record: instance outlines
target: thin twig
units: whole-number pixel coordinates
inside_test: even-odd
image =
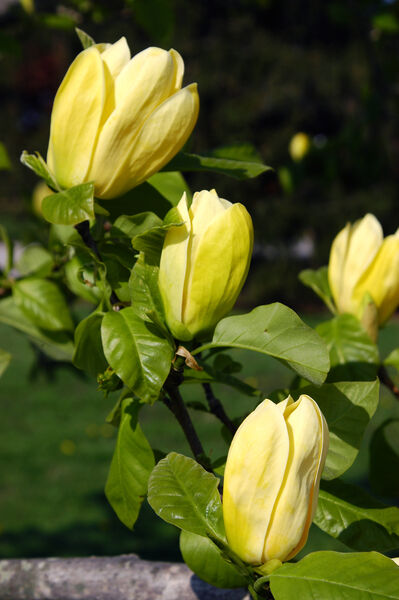
[[[205,392],[206,398],[211,412],[227,427],[230,432],[234,435],[237,429],[235,425],[230,419],[226,413],[222,404],[219,399],[215,397],[212,389],[210,383],[203,383],[202,385]]]
[[[197,462],[207,470],[211,472],[211,469],[206,457],[202,444],[195,429],[192,421],[177,386],[166,383],[164,387],[168,394],[169,398],[165,397],[164,402],[174,415],[182,428],[190,447]]]
[[[389,375],[385,367],[381,365],[378,371],[378,376],[380,380],[392,393],[398,400],[399,398],[399,389],[392,380]]]
[[[76,230],[77,230],[81,237],[84,243],[89,249],[93,251],[97,258],[103,263],[103,260],[98,249],[97,245],[95,241],[91,235],[89,222],[90,221],[86,220],[74,226]],[[110,296],[110,301],[113,306],[121,304],[121,302],[116,293],[112,289]]]

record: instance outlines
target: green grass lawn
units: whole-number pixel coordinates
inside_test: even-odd
[[[97,392],[95,381],[79,377],[72,369],[61,367],[53,380],[49,380],[40,372],[36,372],[34,351],[26,339],[7,326],[0,326],[0,346],[13,354],[13,361],[0,381],[0,557],[72,556],[95,554],[102,555],[136,552],[144,558],[171,560],[179,559],[177,530],[158,519],[146,503],[133,533],[120,524],[106,500],[103,491],[114,446],[116,430],[104,422],[117,396],[107,398]],[[152,407],[144,407],[142,414],[143,429],[154,446],[163,451],[177,450],[190,455],[189,449],[180,430],[164,405],[159,403]],[[266,396],[275,388],[287,386],[293,374],[281,364],[262,355],[234,352],[234,359],[246,361],[241,377],[262,390]],[[367,476],[367,446],[371,430],[390,415],[399,417],[399,404],[385,391],[372,426],[369,430],[358,458],[346,476],[351,481],[362,482]],[[208,413],[192,412],[207,453],[216,458],[226,453],[226,448],[221,439],[219,424]],[[253,408],[255,401],[223,386],[215,386],[215,390],[223,402],[228,413],[233,417]],[[314,527],[307,549],[324,548],[346,549],[341,543],[332,540]],[[384,354],[399,345],[399,323],[394,323],[381,333]],[[202,388],[190,385],[182,387],[185,399],[202,400]],[[317,317],[304,318],[313,325]]]

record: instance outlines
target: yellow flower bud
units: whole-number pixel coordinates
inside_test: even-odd
[[[160,264],[159,285],[165,309],[167,323],[174,336],[181,341],[190,340],[194,337],[203,337],[211,332],[217,323],[233,306],[247,276],[253,247],[253,227],[251,218],[242,203],[233,204],[217,196],[216,190],[195,192],[191,207],[188,208],[185,192],[177,207],[184,224],[170,229],[165,238]]]
[[[59,88],[53,105],[47,163],[61,187],[68,188],[84,182],[95,181],[95,196],[105,199],[116,197],[143,182],[168,162],[182,147],[192,132],[198,116],[199,102],[196,83],[181,89],[184,67],[183,59],[176,51],[150,47],[131,58],[127,40],[123,37],[114,44],[97,44],[81,52],[72,63]]]
[[[289,145],[289,152],[292,159],[297,162],[301,161],[304,157],[309,151],[311,144],[310,139],[308,135],[302,132],[299,132],[291,138]]]
[[[395,310],[399,303],[399,228],[394,235],[387,236],[384,240],[382,228],[378,220],[371,214],[367,214],[364,218],[358,221],[353,226],[349,223],[339,232],[334,241],[331,248],[328,272],[329,284],[337,309],[339,313],[350,313],[362,319],[366,304],[365,297],[373,301],[376,307],[378,324],[384,324]]]
[[[306,542],[317,503],[320,479],[328,447],[328,427],[316,402],[307,395],[301,395],[295,403],[290,396],[278,405],[266,399],[245,419],[235,434],[229,450],[225,472],[223,494],[223,511],[226,533],[229,544],[239,557],[248,563],[255,565],[289,560],[299,552]]]

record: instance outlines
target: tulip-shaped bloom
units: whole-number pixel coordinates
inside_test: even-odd
[[[72,63],[56,95],[52,111],[50,137],[47,159],[48,164],[61,188],[68,188],[84,182],[94,181],[96,197],[107,199],[116,197],[144,181],[168,162],[182,147],[192,132],[198,116],[199,102],[196,83],[181,89],[184,67],[183,58],[174,50],[166,51],[160,48],[150,47],[130,59],[130,50],[124,37],[114,44],[97,44],[81,52]]]
[[[184,224],[170,229],[166,235],[160,261],[159,286],[164,305],[167,324],[176,339],[183,341],[191,340],[195,337],[202,338],[210,333],[217,323],[233,306],[247,276],[253,248],[253,227],[251,218],[242,203],[233,204],[217,196],[216,190],[195,193],[192,204],[189,209],[185,192],[176,208]]]
[[[399,228],[394,235],[387,236],[384,240],[382,228],[378,220],[371,214],[367,214],[364,218],[358,221],[353,226],[349,223],[339,232],[334,241],[331,248],[328,272],[329,284],[337,309],[339,313],[350,313],[362,320],[365,303],[365,296],[371,298],[377,310],[378,325],[384,324],[395,310],[399,303]]]
[[[223,513],[227,539],[233,551],[246,562],[255,565],[265,564],[271,561],[287,561],[296,555],[305,544],[317,503],[320,479],[328,447],[328,427],[322,414],[314,399],[302,394],[295,403],[290,397],[276,405],[271,400],[264,400],[243,422],[235,434],[229,450],[225,472],[223,494]]]

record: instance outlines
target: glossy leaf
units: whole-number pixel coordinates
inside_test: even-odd
[[[317,326],[316,330],[326,343],[330,353],[330,359],[332,368],[328,377],[328,381],[350,381],[371,380],[376,378],[379,359],[378,348],[372,341],[356,317],[348,314],[344,314],[336,317]]]
[[[45,277],[51,274],[54,262],[51,253],[41,245],[37,244],[31,244],[25,248],[16,265],[17,268],[21,275],[25,276],[34,274],[38,277]]]
[[[95,311],[79,323],[75,331],[75,349],[72,361],[74,365],[78,368],[88,372],[95,377],[106,369],[108,365],[102,348],[101,331],[101,325],[104,314],[99,311]]]
[[[163,168],[163,171],[208,171],[223,174],[239,180],[243,180],[256,177],[270,170],[271,167],[252,160],[239,160],[227,157],[226,158],[209,155],[203,155],[191,154],[180,152]]]
[[[75,253],[65,265],[65,277],[68,288],[77,296],[95,304],[99,302],[102,296],[102,292],[97,285],[97,265],[88,252],[83,251],[78,248]]]
[[[300,281],[306,286],[311,288],[323,301],[332,313],[336,312],[333,302],[332,296],[328,280],[328,267],[324,266],[316,270],[308,269],[302,271],[299,275]]]
[[[39,328],[30,320],[25,315],[17,306],[13,298],[9,297],[0,301],[0,322],[4,323],[26,334],[31,341],[43,352],[54,360],[61,360],[59,361],[71,360],[73,353],[73,343],[69,334],[64,331],[46,331]]]
[[[177,172],[159,172],[150,177],[147,182],[152,186],[168,200],[172,206],[176,206],[180,200],[185,191],[189,201],[191,198],[191,191],[181,173]]]
[[[130,398],[125,398],[122,403],[119,430],[115,448],[105,489],[107,498],[120,520],[131,530],[134,526],[147,491],[148,478],[155,464],[154,456],[151,448],[138,422],[139,402]]]
[[[26,151],[23,151],[20,158],[21,163],[33,171],[46,182],[49,187],[55,190],[59,190],[60,189],[54,177],[48,168],[48,167],[42,156],[37,152],[34,154],[30,154]]]
[[[376,501],[359,487],[337,480],[332,482],[323,482],[319,495],[318,504],[314,519],[314,523],[321,529],[333,537],[338,539],[352,549],[360,551],[367,551],[376,550],[384,553],[399,547],[399,507],[388,507]]]
[[[374,433],[370,443],[369,459],[370,463],[370,482],[372,487],[378,494],[396,499],[399,497],[399,419],[389,419],[380,425],[380,426]]]
[[[65,225],[75,225],[83,221],[94,219],[94,183],[83,183],[65,191],[50,195],[43,199],[41,207],[43,217],[52,224]]]
[[[1,377],[10,364],[12,357],[12,355],[4,350],[0,349],[0,377]]]
[[[223,558],[220,551],[211,540],[206,537],[182,530],[180,536],[180,549],[184,561],[191,570],[200,578],[210,584],[220,588],[229,588],[246,587],[248,579],[240,574],[235,566]]]
[[[73,330],[73,323],[64,297],[56,284],[47,280],[33,277],[16,281],[13,287],[13,297],[16,304],[29,320],[30,320],[38,327],[42,329],[52,331]]]
[[[301,388],[301,393],[308,394],[316,401],[323,413],[328,423],[330,435],[330,443],[322,478],[328,480],[334,479],[346,471],[353,463],[358,453],[365,430],[378,405],[379,395],[379,382],[378,380],[371,382],[345,382],[330,384],[325,384],[319,388],[312,386]]]
[[[204,470],[195,460],[173,452],[159,462],[151,474],[148,487],[148,501],[156,513],[164,520],[186,531],[200,535],[205,537],[209,533],[218,538],[225,539],[221,500],[218,490],[219,481],[214,475]]]
[[[294,311],[279,303],[260,306],[249,313],[244,315],[228,317],[220,321],[215,330],[212,342],[199,347],[192,353],[195,354],[209,348],[226,347],[245,349],[267,354],[279,360],[313,383],[320,384],[324,381],[329,369],[329,360],[326,345],[316,332],[302,322]]]
[[[399,596],[399,568],[392,560],[376,552],[344,553],[326,551],[311,553],[297,563],[287,563],[272,573],[270,577],[271,590],[275,600],[291,600],[295,598],[305,599],[340,600],[397,600]]]
[[[116,219],[111,231],[111,235],[117,233],[120,235],[121,233],[131,239],[137,235],[145,232],[154,227],[162,225],[162,220],[155,213],[148,211],[129,216],[127,215],[121,215]]]
[[[162,387],[169,373],[174,350],[170,343],[163,335],[162,331],[152,323],[143,321],[132,308],[128,307],[118,312],[110,312],[105,315],[102,324],[102,340],[104,353],[110,365],[129,388],[140,398],[146,402],[153,403],[159,396]]]
[[[143,254],[140,256],[132,270],[129,282],[130,291],[131,295],[132,307],[141,318],[148,321],[154,321],[154,317],[163,330],[166,336],[171,339],[170,333],[164,324],[164,309],[158,286],[159,267],[146,264]]]
[[[140,213],[144,211],[151,211],[162,217],[170,210],[171,206],[170,202],[152,186],[146,182],[134,188],[122,196],[118,198],[113,199],[112,202],[104,201],[105,208],[110,212],[110,220],[114,221],[121,215],[130,215],[134,213]]]

